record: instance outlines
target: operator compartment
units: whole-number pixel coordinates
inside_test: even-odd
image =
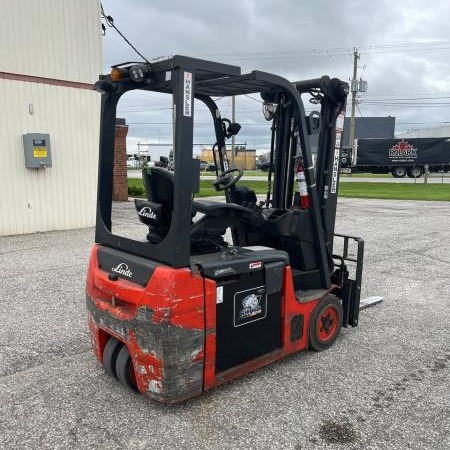
[[[213,280],[216,284],[216,350],[215,369],[216,373],[225,371],[246,362],[280,349],[282,345],[282,294],[284,282],[284,269],[288,262],[288,257],[285,252],[263,247],[231,247],[219,252],[195,256],[190,260],[201,272],[205,278]]]

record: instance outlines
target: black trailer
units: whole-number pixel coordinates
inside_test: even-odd
[[[366,172],[373,173],[390,173],[398,179],[407,175],[413,179],[423,175],[427,166],[430,172],[448,172],[450,168],[450,136],[442,138],[382,139],[356,139],[355,144],[355,151],[353,155],[350,148],[344,148],[341,155],[341,167],[344,172],[359,173]]]

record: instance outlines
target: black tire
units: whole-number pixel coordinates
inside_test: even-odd
[[[309,349],[317,351],[322,351],[331,347],[336,340],[342,327],[343,310],[341,302],[334,295],[328,295],[328,296],[319,301],[311,317],[309,327]]]
[[[136,380],[135,381],[134,369],[132,363],[132,359],[127,347],[124,345],[121,349],[118,355],[116,362],[116,371],[117,377],[122,384],[132,389],[133,390],[137,391]]]
[[[423,168],[419,167],[413,167],[408,170],[408,174],[407,174],[409,178],[419,178],[423,175],[424,171]]]
[[[124,344],[113,337],[110,337],[106,344],[103,354],[103,365],[107,373],[117,378],[116,371],[116,361],[120,351]]]
[[[397,166],[399,167],[394,167],[391,172],[394,178],[404,178],[407,173],[406,169],[405,167]]]

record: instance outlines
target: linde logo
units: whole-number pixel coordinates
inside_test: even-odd
[[[138,213],[138,215],[144,217],[155,220],[157,219],[157,215],[152,211],[150,207],[146,206],[145,205]]]
[[[117,267],[111,269],[111,271],[122,275],[130,278],[133,276],[133,272],[129,269],[128,265],[124,263],[119,263],[117,266]]]
[[[404,157],[417,158],[417,149],[413,147],[414,146],[406,141],[402,140],[389,149],[389,157]]]

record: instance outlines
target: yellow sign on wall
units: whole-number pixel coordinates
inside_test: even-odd
[[[44,147],[34,147],[33,150],[33,156],[36,158],[47,158],[47,149]]]

